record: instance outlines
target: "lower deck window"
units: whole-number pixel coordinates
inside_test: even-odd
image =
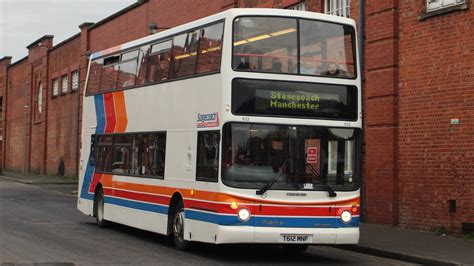
[[[91,145],[91,153],[95,154],[95,158],[96,170],[99,172],[123,175],[158,177],[163,178],[164,176],[166,145],[166,133],[158,133],[111,134],[97,135],[95,145]]]

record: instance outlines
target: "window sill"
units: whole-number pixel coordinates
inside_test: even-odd
[[[468,9],[468,5],[467,3],[463,3],[458,5],[452,6],[447,7],[432,11],[428,11],[424,10],[420,16],[418,17],[418,21],[422,21],[432,17],[438,16],[457,11],[467,10]]]

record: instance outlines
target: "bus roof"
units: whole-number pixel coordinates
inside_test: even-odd
[[[91,60],[99,57],[114,53],[121,50],[125,50],[146,43],[173,35],[184,31],[227,18],[231,18],[239,16],[271,16],[296,17],[314,19],[319,19],[325,21],[350,25],[355,27],[355,22],[353,19],[319,13],[313,12],[271,8],[234,8],[209,16],[184,24],[144,37],[119,45],[93,53],[90,58]]]

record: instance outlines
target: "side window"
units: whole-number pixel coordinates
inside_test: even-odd
[[[146,77],[146,82],[151,83],[160,81],[165,80],[169,78],[169,73],[171,56],[171,52],[172,40],[167,41],[163,42],[152,45],[151,49],[151,53],[148,58],[148,63]]]
[[[164,178],[166,145],[166,133],[141,133],[139,134],[100,135],[98,136],[93,135],[91,141],[91,154],[90,165],[96,165],[96,170],[100,172],[127,175],[153,177]]]
[[[113,136],[107,135],[99,135],[98,137],[97,144],[98,142],[97,148],[97,152],[96,167],[97,171],[102,172],[111,172],[113,167]]]
[[[164,177],[165,163],[166,141],[166,133],[156,133],[154,134],[146,134],[143,140],[143,152],[142,156],[143,166],[143,171],[144,175],[151,176]]]
[[[103,63],[103,59],[99,59],[97,60],[91,61],[89,76],[87,87],[87,93],[90,94],[94,94],[99,92],[102,69]]]
[[[117,86],[118,89],[123,88],[134,86],[136,81],[138,62],[138,58],[139,50],[133,50],[135,51],[128,52],[121,55],[121,60],[119,66]]]
[[[218,169],[219,153],[220,135],[219,131],[202,131],[198,132],[197,151],[197,161],[196,180],[201,181],[206,181],[217,182],[218,178]]]
[[[113,150],[114,156],[113,154],[114,161],[112,165],[112,172],[119,174],[127,174],[130,167],[132,149],[133,139],[132,135],[116,135]]]
[[[114,90],[116,88],[116,84],[118,75],[118,65],[120,57],[119,55],[116,55],[105,58],[102,70],[100,86],[100,92],[106,92]]]
[[[145,84],[147,69],[147,65],[150,52],[150,45],[146,45],[141,47],[138,62],[138,72],[137,76],[136,85],[141,85]]]
[[[172,57],[173,64],[171,78],[178,78],[187,76],[195,74],[197,49],[199,40],[199,30],[194,31],[175,36],[173,40],[173,59]]]
[[[197,61],[196,73],[203,73],[210,72],[219,71],[221,62],[221,54],[223,31],[223,23],[213,25],[209,26],[201,30],[201,36],[199,40],[199,49]]]

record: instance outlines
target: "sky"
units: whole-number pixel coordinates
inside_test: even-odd
[[[17,61],[26,56],[28,52],[26,47],[44,35],[54,35],[53,44],[57,44],[80,31],[78,27],[82,22],[97,22],[110,15],[136,2],[136,0],[0,0],[0,58],[7,56],[12,56],[12,63]]]

